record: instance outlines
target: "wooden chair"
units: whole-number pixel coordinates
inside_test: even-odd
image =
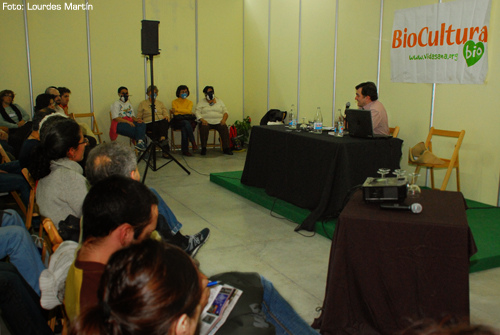
[[[56,251],[59,246],[63,241],[56,227],[50,218],[44,218],[40,227],[39,237],[43,239],[42,260],[45,263],[45,256],[48,250],[49,255]]]
[[[177,150],[181,149],[181,145],[175,143],[175,134],[177,133],[181,133],[181,130],[179,129],[174,129],[172,125],[172,120],[174,115],[171,110],[170,113],[170,120],[171,120],[170,124],[171,136],[170,140],[171,144],[171,150]],[[190,142],[189,141],[188,148],[192,148],[192,146]],[[199,137],[198,135],[197,143],[199,146]]]
[[[391,135],[392,133],[393,138],[397,138],[400,128],[401,127],[397,126],[395,127],[391,127],[389,128],[390,132]]]
[[[45,218],[40,226],[40,230],[39,237],[43,239],[42,260],[45,264],[45,258],[47,254],[50,256],[54,253],[61,244],[63,240],[59,234],[54,224],[50,218]],[[65,309],[64,304],[62,304],[49,311],[48,324],[50,328],[54,331],[56,326],[57,321],[58,317],[62,319],[63,329],[62,334],[67,334],[68,332],[67,325],[68,327],[68,318]]]
[[[32,224],[32,220],[35,213],[35,209],[36,203],[35,204],[36,190],[36,182],[30,174],[27,168],[23,168],[22,173],[23,175],[30,187],[30,191],[28,207],[26,211],[26,228],[29,230]]]
[[[456,168],[457,187],[457,191],[460,191],[459,164],[459,151],[465,134],[465,130],[457,131],[442,130],[431,127],[425,143],[425,146],[431,153],[433,148],[432,143],[432,136],[438,136],[452,138],[457,138],[457,141],[455,145],[454,150],[450,159],[439,158],[446,163],[442,164],[417,163],[413,162],[408,157],[408,163],[416,166],[415,173],[419,173],[421,167],[425,167],[431,170],[431,186],[434,190],[434,168],[446,168],[447,170],[442,184],[440,190],[445,190],[453,169]]]
[[[217,130],[215,129],[210,129],[209,132],[207,143],[207,148],[209,147],[213,148],[220,147],[221,152],[223,150],[222,143],[220,136],[217,136],[218,134]],[[201,143],[200,140],[200,126],[198,126],[197,139],[197,143]],[[211,131],[213,134],[213,142],[211,143],[209,142],[211,135]],[[218,144],[216,140],[217,138],[218,137],[219,141],[219,143]]]
[[[77,118],[91,118],[91,129],[93,133],[98,139],[99,143],[102,143],[101,135],[103,135],[103,134],[99,129],[94,113],[80,113],[78,114],[74,113],[70,113],[69,116],[76,121]]]
[[[22,200],[21,200],[20,196],[17,191],[12,191],[8,193],[10,193],[18,205],[20,209],[26,217],[27,211],[26,207]],[[0,149],[1,163],[6,163],[11,162],[10,158],[9,157],[1,145],[0,144]],[[28,225],[26,229],[29,229]]]

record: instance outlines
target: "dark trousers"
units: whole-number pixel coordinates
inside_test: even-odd
[[[40,298],[19,273],[15,267],[11,263],[0,262],[0,307],[3,317],[13,334],[54,334],[48,326],[40,304]]]
[[[8,143],[14,150],[14,156],[17,158],[21,149],[23,143],[27,138],[31,132],[32,130],[32,123],[33,122],[29,121],[22,126],[18,128],[10,128],[9,130],[9,134]]]
[[[163,120],[147,123],[146,126],[146,131],[148,135],[149,136],[153,139],[158,141],[161,137],[166,137],[164,138],[168,139],[168,132],[170,125],[169,121],[165,120],[167,119],[161,119]]]
[[[212,124],[204,125],[201,122],[199,126],[201,140],[201,144],[202,148],[206,148],[210,128],[211,129],[216,129],[220,135],[223,149],[228,149],[229,147],[229,133],[227,125],[221,125],[220,123],[216,124]]]

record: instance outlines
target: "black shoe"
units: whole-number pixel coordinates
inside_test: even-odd
[[[160,146],[164,152],[169,152],[170,150],[170,148],[168,139],[161,140],[159,144]]]
[[[227,148],[223,150],[223,153],[227,155],[233,155],[233,152],[228,148]]]
[[[204,245],[210,234],[210,229],[206,228],[194,235],[187,235],[188,241],[188,245],[184,252],[188,253],[193,259],[201,246]]]
[[[204,147],[201,149],[201,153],[200,154],[202,155],[206,155],[207,150],[206,147]]]

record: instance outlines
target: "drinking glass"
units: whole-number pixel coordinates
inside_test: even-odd
[[[381,179],[384,179],[385,175],[387,175],[390,171],[390,169],[386,168],[379,168],[377,172],[377,173],[381,175]]]
[[[411,178],[411,184],[408,186],[407,195],[408,198],[419,198],[421,194],[421,190],[419,186],[416,183],[417,177],[420,175],[416,173],[410,173],[409,175]]]
[[[397,177],[397,179],[402,179],[406,173],[406,171],[401,169],[397,169],[393,171],[393,175],[394,173]]]

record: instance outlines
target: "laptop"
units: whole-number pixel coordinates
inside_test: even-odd
[[[348,109],[345,111],[349,135],[353,137],[368,138],[391,138],[391,135],[379,134],[373,134],[373,130],[371,112],[370,110]]]

